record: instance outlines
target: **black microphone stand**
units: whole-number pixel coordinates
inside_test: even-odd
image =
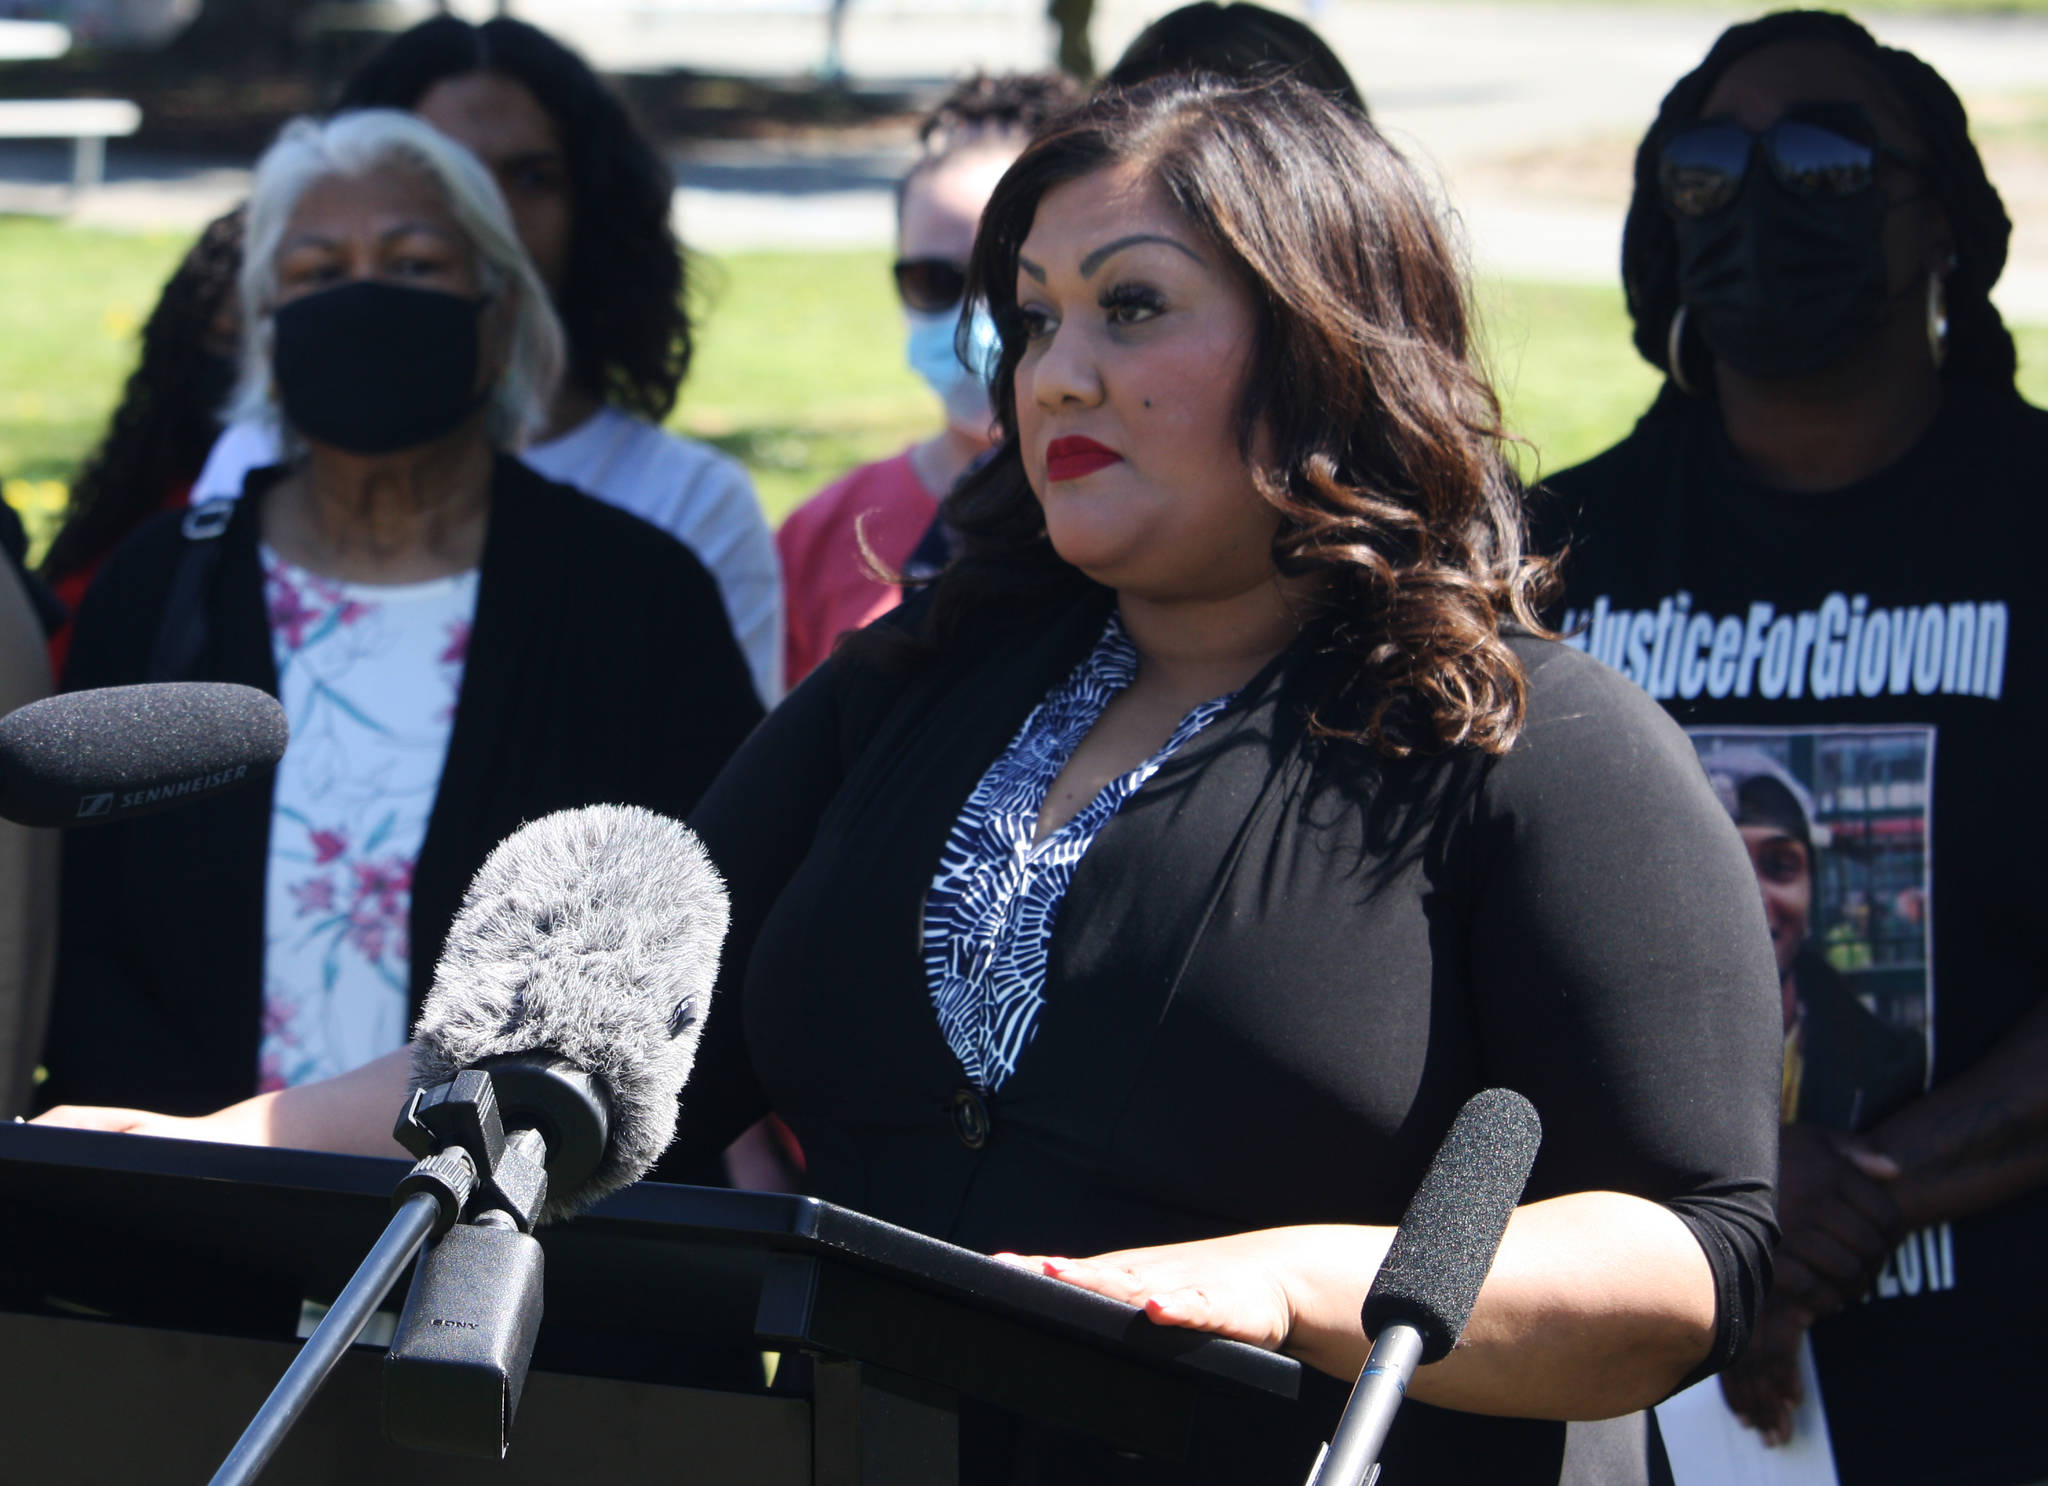
[[[432,1242],[418,1268],[387,1364],[386,1423],[396,1442],[478,1453],[473,1386],[431,1393],[437,1375],[474,1378],[479,1360],[497,1387],[490,1399],[489,1433],[500,1456],[537,1334],[541,1302],[540,1252],[530,1233],[549,1190],[548,1139],[538,1128],[520,1128],[506,1134],[491,1071],[465,1070],[447,1083],[411,1093],[393,1134],[419,1160],[394,1191],[394,1217],[211,1479],[211,1486],[251,1486],[408,1265]],[[557,1142],[581,1159],[603,1148],[607,1121],[594,1086],[579,1072],[545,1060],[518,1059],[500,1069],[508,1085],[539,1097],[517,1112],[523,1123],[559,1124],[568,1137]],[[404,1359],[413,1364],[406,1377],[424,1378],[432,1397],[426,1412],[393,1407],[392,1363]],[[448,1310],[482,1302],[483,1318],[451,1322]],[[477,1263],[478,1244],[459,1239],[442,1262],[446,1239],[481,1233],[486,1262]],[[438,1331],[455,1343],[420,1347],[408,1339]],[[452,1430],[433,1416],[450,1405],[463,1415]],[[516,1278],[502,1284],[508,1266]]]
[[[211,1486],[244,1486],[257,1480],[268,1461],[346,1351],[354,1343],[383,1298],[442,1219],[442,1204],[432,1192],[419,1192],[403,1203],[377,1242],[211,1479]]]
[[[400,1276],[427,1240],[450,1229],[460,1218],[477,1186],[476,1158],[460,1143],[441,1149],[416,1152],[421,1158],[394,1191],[394,1217],[215,1473],[209,1486],[251,1486]],[[489,1120],[494,1126],[497,1118],[487,1075],[481,1075]],[[415,1091],[399,1124],[403,1130],[424,1096]],[[441,1094],[455,1087],[451,1083],[431,1092]]]

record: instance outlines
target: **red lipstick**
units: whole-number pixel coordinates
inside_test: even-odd
[[[1053,483],[1081,478],[1122,461],[1120,454],[1089,438],[1078,436],[1067,436],[1052,441],[1047,450],[1047,479]]]

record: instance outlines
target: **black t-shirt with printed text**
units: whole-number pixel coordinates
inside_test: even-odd
[[[1687,730],[1727,804],[1735,782],[1763,770],[1795,786],[1811,828],[1809,877],[1759,886],[1799,939],[1788,969],[1787,1098],[1803,1119],[1864,1129],[1912,1094],[1915,1047],[1928,1083],[1949,1079],[1983,1058],[2042,996],[2044,985],[2044,754],[2042,541],[2048,520],[2048,415],[2013,397],[1951,390],[1930,432],[1894,466],[1845,490],[1812,496],[1774,491],[1745,471],[1711,403],[1665,397],[1616,448],[1552,480],[1536,507],[1545,551],[1569,543],[1561,628],[1665,704]],[[2048,1327],[2048,1192],[2035,1192],[1990,1213],[1907,1235],[1863,1303],[1815,1327],[1814,1346],[1835,1457],[1843,1486],[2033,1482],[2048,1477],[2048,1431],[2039,1418],[2048,1370],[2038,1339]]]

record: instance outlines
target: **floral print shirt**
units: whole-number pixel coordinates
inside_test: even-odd
[[[259,1085],[266,1091],[338,1075],[405,1044],[409,1011],[409,913],[412,875],[437,793],[459,692],[478,588],[476,571],[409,585],[372,586],[332,580],[289,563],[265,545],[261,552],[266,605],[282,702],[292,733],[275,781],[266,886],[263,1034],[259,1054]]]

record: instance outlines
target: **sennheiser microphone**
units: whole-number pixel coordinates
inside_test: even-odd
[[[1374,1344],[1333,1437],[1310,1474],[1308,1486],[1357,1486],[1378,1477],[1378,1456],[1415,1368],[1446,1357],[1460,1337],[1531,1170],[1541,1138],[1541,1121],[1526,1097],[1498,1087],[1475,1094],[1459,1112],[1406,1211],[1362,1308],[1362,1324]]]
[[[384,1367],[384,1432],[398,1444],[494,1459],[504,1454],[541,1318],[542,1261],[532,1227],[570,1214],[639,1178],[668,1144],[709,1006],[729,914],[722,880],[693,832],[644,808],[601,806],[559,812],[527,824],[498,846],[475,876],[449,934],[415,1033],[412,1087],[397,1134],[420,1159],[395,1192],[398,1214],[214,1477],[214,1486],[248,1486],[416,1252],[422,1254]]]
[[[114,687],[66,693],[29,703],[0,718],[0,817],[30,827],[68,827],[106,824],[201,800],[254,781],[282,758],[290,731],[278,700],[256,688],[226,683],[176,682]]]

